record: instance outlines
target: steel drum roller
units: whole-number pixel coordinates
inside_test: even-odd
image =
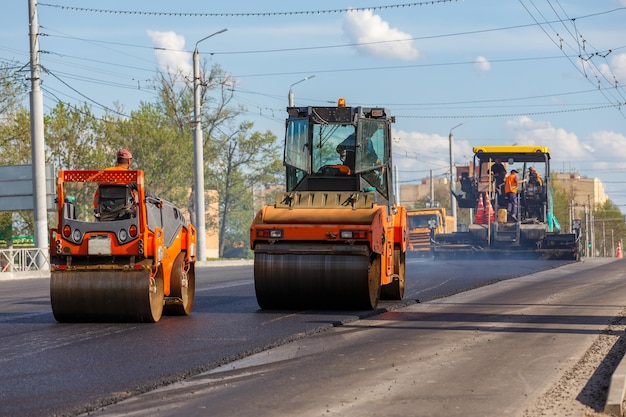
[[[349,309],[371,309],[376,307],[380,293],[380,258],[376,256],[370,266],[370,257],[361,255],[315,254],[255,253],[254,274],[256,296],[260,307],[268,309],[285,308],[326,308]]]
[[[151,287],[150,282],[150,273],[149,269],[135,270],[109,269],[107,270],[72,271],[52,271],[50,281],[50,294],[53,313],[58,322],[155,322],[160,319],[163,309],[163,279],[159,273]]]

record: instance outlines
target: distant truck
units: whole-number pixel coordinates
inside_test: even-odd
[[[445,208],[425,208],[421,209],[407,210],[408,224],[408,239],[407,254],[421,256],[430,256],[431,252],[431,232],[435,235],[442,233],[451,233],[456,232],[456,226],[453,216],[446,216]]]

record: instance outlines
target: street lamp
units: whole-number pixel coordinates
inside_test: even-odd
[[[304,78],[290,85],[290,87],[288,95],[288,99],[289,107],[293,107],[295,105],[294,102],[294,97],[292,89],[293,86],[300,83],[313,78],[315,77],[315,75],[311,75]]]
[[[453,157],[453,150],[452,146],[453,136],[452,131],[456,128],[462,125],[464,123],[461,123],[450,129],[449,136],[449,148],[450,170],[450,198],[451,214],[454,220],[454,225],[456,228],[457,222],[457,218],[456,199],[454,195],[454,187],[455,181]]]
[[[224,33],[227,29],[223,29],[203,38],[196,42],[193,57],[194,100],[194,173],[195,195],[196,228],[197,238],[196,242],[197,248],[196,259],[201,262],[206,260],[206,227],[205,210],[204,187],[203,143],[201,122],[200,85],[199,57],[198,46],[199,43],[218,34]]]

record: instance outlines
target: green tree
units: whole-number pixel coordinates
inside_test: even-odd
[[[98,119],[87,105],[71,106],[59,101],[45,118],[45,134],[47,162],[52,162],[57,169],[101,169],[113,164],[116,150],[127,147],[133,153],[134,167],[145,172],[146,184],[155,194],[182,208],[187,207],[194,222],[193,186],[193,80],[180,74],[168,74],[158,73],[154,83],[158,95],[154,102],[144,102],[127,117],[111,112]],[[244,107],[232,105],[235,81],[216,64],[208,68],[204,64],[201,74],[201,92],[205,182],[207,188],[215,188],[219,193],[219,221],[208,223],[220,231],[220,253],[246,252],[248,227],[254,214],[252,192],[255,185],[278,183],[282,167],[275,136],[269,132],[253,132],[251,123],[238,121],[245,111]],[[0,119],[0,163],[30,163],[30,123],[28,110],[17,107]],[[32,227],[32,213],[26,213],[21,230]]]
[[[141,102],[139,110],[131,112],[130,118],[106,125],[106,135],[112,148],[111,155],[119,148],[128,148],[133,154],[135,168],[144,170],[147,185],[154,194],[180,207],[188,209],[192,222],[196,223],[196,217],[193,197],[194,169],[193,136],[194,88],[192,80],[180,73],[172,74],[158,73],[154,83],[158,96],[154,102]],[[212,164],[211,155],[208,151],[212,132],[225,123],[239,116],[242,111],[230,109],[227,104],[232,96],[232,88],[226,87],[234,81],[219,66],[215,65],[208,69],[204,68],[201,72],[201,97],[205,171],[207,166]]]
[[[24,108],[20,108],[16,110],[0,124],[0,165],[14,165],[29,164],[31,160],[30,131],[30,113]]]
[[[553,214],[561,225],[561,229],[565,232],[570,232],[570,227],[569,222],[571,221],[570,208],[571,204],[575,199],[575,191],[573,187],[573,183],[570,183],[570,187],[568,188],[552,180],[551,185],[552,190],[547,190],[552,193],[552,206]],[[550,176],[554,176],[554,171]]]
[[[210,151],[213,156],[214,163],[208,169],[207,187],[217,189],[219,197],[219,257],[226,256],[247,257],[248,253],[247,247],[249,227],[254,215],[253,190],[255,185],[264,184],[275,184],[281,181],[282,165],[281,154],[276,136],[268,131],[264,133],[251,131],[254,124],[246,122],[240,124],[236,130],[229,134],[223,134],[213,139],[210,143]]]
[[[30,113],[22,104],[26,98],[27,86],[22,75],[17,71],[22,68],[8,61],[3,67],[0,67],[0,165],[13,165],[26,164],[30,162]]]
[[[71,106],[59,101],[45,118],[46,162],[54,164],[56,169],[96,169],[103,168],[107,160],[107,142],[101,126],[104,122],[95,117],[90,108],[85,103],[81,107]]]
[[[121,120],[115,125],[107,126],[107,134],[113,147],[110,153],[113,158],[116,150],[122,148],[128,148],[133,154],[133,169],[139,169],[144,171],[146,186],[156,195],[182,208],[187,206],[190,187],[193,178],[190,137],[189,129],[182,129],[172,120],[158,103],[142,103],[139,110],[131,113],[131,117],[127,120]]]
[[[0,248],[8,245],[12,237],[12,216],[10,212],[0,212]]]
[[[9,118],[14,112],[22,107],[21,104],[26,95],[27,87],[24,77],[17,71],[21,68],[15,64],[10,62],[4,65],[7,65],[0,68],[0,119]]]

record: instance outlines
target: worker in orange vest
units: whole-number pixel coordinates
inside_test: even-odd
[[[518,209],[518,205],[517,194],[519,181],[517,175],[519,171],[512,169],[509,174],[505,180],[505,193],[508,200],[508,206],[507,206],[509,215],[517,222]],[[524,180],[520,182],[524,182]]]

